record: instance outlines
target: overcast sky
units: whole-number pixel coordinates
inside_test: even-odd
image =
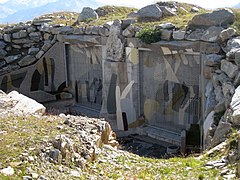
[[[175,0],[175,1],[191,3],[191,4],[195,4],[201,6],[205,8],[210,8],[210,9],[222,7],[230,7],[239,3],[240,3],[240,0]],[[140,8],[144,6],[159,1],[157,0],[96,0],[105,4],[114,5],[118,5],[131,6],[135,7]],[[8,1],[9,0],[0,0],[0,4],[1,3]],[[162,0],[165,1],[169,1],[167,0]]]

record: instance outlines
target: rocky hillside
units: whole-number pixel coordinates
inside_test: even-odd
[[[86,117],[61,114],[57,116],[44,113],[45,109],[42,105],[14,91],[8,94],[1,92],[0,117],[0,179],[22,179],[26,180],[33,179],[43,180],[54,179],[135,179],[206,179],[224,178],[226,179],[236,177],[236,173],[237,144],[240,143],[238,139],[239,134],[235,132],[223,143],[199,157],[176,157],[168,159],[159,159],[142,157],[124,150],[120,150],[114,133],[108,123],[102,119],[95,119]]]

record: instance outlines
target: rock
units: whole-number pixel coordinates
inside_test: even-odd
[[[135,11],[130,13],[126,16],[129,18],[134,18],[134,19],[138,18],[138,14],[137,11]]]
[[[32,180],[32,177],[30,176],[23,176],[23,180]]]
[[[171,23],[165,23],[155,26],[156,29],[164,29],[173,30],[175,27],[175,25]]]
[[[237,72],[239,73],[235,76],[234,83],[233,83],[235,87],[238,87],[240,84],[240,72]]]
[[[4,41],[0,41],[0,49],[2,49],[6,47],[6,43]]]
[[[36,57],[35,55],[36,59],[40,59],[45,52],[41,50],[36,54]]]
[[[57,32],[57,34],[66,34],[64,35],[68,34],[72,34],[73,32],[73,28],[70,26],[63,26],[65,27],[56,28]]]
[[[123,55],[122,57],[124,50],[124,45],[119,37],[119,36],[121,32],[121,26],[120,22],[115,21],[111,27],[110,29],[109,36],[107,40],[106,47],[106,56],[107,60],[116,61],[123,61]]]
[[[201,28],[205,28],[213,26],[217,26],[226,27],[230,25],[234,22],[234,15],[232,11],[227,9],[219,9],[221,10],[217,10],[210,13],[206,13],[197,15],[193,17],[191,21],[189,22],[188,26],[192,29]]]
[[[197,41],[201,40],[201,39],[205,32],[204,29],[197,29],[194,31],[190,32],[190,34],[186,34],[186,37],[184,37],[188,40],[193,41]]]
[[[229,28],[222,30],[219,36],[223,42],[229,40],[230,39],[235,35],[236,31],[236,30],[232,28]]]
[[[203,34],[201,38],[201,40],[209,42],[217,42],[219,40],[219,36],[223,29],[224,28],[220,27],[213,26],[209,28],[203,33]]]
[[[214,121],[214,116],[215,112],[213,111],[211,111],[207,116],[204,122],[203,126],[204,138],[204,142],[205,146],[208,146],[207,137],[209,129],[213,123]]]
[[[12,38],[14,39],[18,39],[27,37],[27,35],[28,35],[26,30],[22,30],[18,32],[12,34]]]
[[[92,29],[92,34],[94,35],[98,35],[99,33],[99,26],[94,26]]]
[[[204,58],[204,65],[209,66],[219,66],[221,62],[221,60],[223,57],[223,56],[215,54],[208,54],[210,55],[205,55]]]
[[[73,34],[79,35],[84,34],[84,30],[83,27],[76,27],[75,29],[74,27]]]
[[[33,33],[29,33],[29,35],[30,39],[35,41],[38,42],[43,39],[42,38],[41,32],[31,32]]]
[[[12,167],[8,166],[8,167],[1,170],[0,169],[0,173],[1,173],[5,176],[10,176],[14,175],[14,169]]]
[[[62,161],[62,157],[61,153],[58,149],[54,149],[50,151],[49,156],[52,160],[52,161],[60,164]]]
[[[149,5],[144,7],[139,10],[138,9],[137,16],[138,14],[138,19],[154,19],[158,20],[162,18],[163,17],[163,13],[160,8],[157,4],[151,4],[153,5]]]
[[[192,7],[191,10],[191,12],[196,13],[194,12],[199,12],[200,11],[199,8],[195,7]]]
[[[33,64],[35,61],[36,63],[36,58],[32,55],[28,55],[26,56],[19,61],[18,64],[19,66],[23,67]]]
[[[7,42],[11,42],[11,35],[9,34],[4,34],[3,37],[4,41]]]
[[[235,59],[234,60],[237,66],[240,68],[240,49],[236,51],[235,54]]]
[[[31,173],[31,175],[33,179],[36,179],[40,176],[36,173]]]
[[[224,97],[221,86],[217,86],[216,88],[215,86],[214,92],[216,96],[216,101],[219,102],[223,102],[224,101]]]
[[[6,65],[6,62],[4,60],[0,60],[0,68],[1,68]]]
[[[31,26],[32,27],[27,28],[27,32],[30,33],[37,31],[36,30],[36,28]]]
[[[90,19],[92,20],[94,19],[98,19],[98,15],[92,8],[88,7],[84,7],[78,18],[78,22],[86,21]]]
[[[0,59],[3,59],[7,54],[7,52],[5,50],[1,49],[0,50]]]
[[[32,47],[28,49],[28,54],[31,55],[36,55],[39,51],[41,49],[38,48]]]
[[[235,92],[235,89],[232,83],[228,82],[224,82],[222,86],[223,96],[224,94],[225,100],[225,104],[226,108],[229,107],[229,106],[231,102],[232,97]]]
[[[78,172],[80,171],[72,170],[70,174],[70,175],[74,177],[79,178],[81,177],[81,174]]]
[[[61,92],[60,94],[60,98],[63,99],[72,99],[73,97],[74,96],[70,93],[66,92]]]
[[[232,50],[237,51],[237,49],[240,49],[240,37],[238,37],[228,40],[226,48],[223,48],[224,52],[228,53],[229,52]]]
[[[172,37],[172,31],[170,30],[164,29],[162,30],[161,31],[161,39],[164,40],[165,40],[169,41]]]
[[[135,27],[133,25],[129,25],[124,31],[123,29],[122,35],[126,37],[134,37],[135,35]]]
[[[173,31],[173,39],[178,40],[184,40],[186,32],[187,31]]]
[[[218,103],[214,108],[215,113],[221,113],[225,111],[226,110],[225,101],[226,100],[223,101]]]
[[[233,78],[237,75],[238,71],[238,66],[237,66],[230,62],[225,60],[222,60],[221,63],[221,70],[227,74],[229,76],[227,77]]]
[[[177,14],[171,10],[172,9],[166,6],[159,6],[161,11],[162,11],[162,16],[165,17],[172,16],[176,16]]]
[[[41,26],[43,24],[52,22],[52,19],[34,19],[32,23],[33,25],[37,26]]]
[[[29,44],[34,43],[34,41],[26,38],[22,39],[13,39],[12,42],[16,44]]]
[[[225,122],[222,120],[220,120],[219,125],[218,125],[214,135],[211,143],[211,147],[214,147],[223,142],[226,140],[226,135],[227,135],[231,128],[231,124],[227,122]]]
[[[232,98],[230,105],[232,112],[233,110],[232,117],[233,125],[240,125],[240,87],[239,85],[235,91],[235,93]]]
[[[45,52],[51,48],[52,46],[51,42],[49,41],[45,41],[43,47],[42,45],[42,50]]]
[[[89,35],[92,34],[93,26],[87,26],[85,29],[85,34]]]
[[[40,115],[45,113],[46,108],[41,104],[32,99],[29,98],[21,94],[16,91],[12,91],[7,95],[7,99],[8,98],[12,99],[10,100],[15,102],[14,107],[10,110],[13,112],[20,115],[22,114],[27,115],[36,114],[40,114]]]
[[[207,93],[209,94],[206,95],[206,99],[205,112],[205,116],[209,114],[214,108],[216,104],[215,95],[213,91],[213,90]]]
[[[9,64],[14,62],[21,58],[21,54],[17,54],[19,55],[8,56],[4,58],[7,63]]]
[[[99,30],[99,35],[102,36],[109,36],[109,30],[108,29],[104,27],[100,27]]]
[[[53,36],[49,33],[44,33],[43,38],[45,40],[50,40],[48,41],[52,40]]]

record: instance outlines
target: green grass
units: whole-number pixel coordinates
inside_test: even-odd
[[[238,35],[240,35],[240,9],[232,9],[235,15],[235,21],[232,26],[235,30],[236,29],[237,36]]]

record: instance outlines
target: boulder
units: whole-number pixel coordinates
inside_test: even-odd
[[[185,37],[186,31],[173,31],[173,39],[178,40],[183,40]]]
[[[214,147],[223,142],[226,140],[226,137],[231,128],[231,124],[229,122],[225,122],[221,119],[218,126],[217,127],[216,131],[215,132],[211,143],[211,147]]]
[[[4,41],[0,41],[0,49],[2,49],[6,47],[6,43]]]
[[[214,122],[214,116],[215,112],[213,111],[211,111],[207,116],[204,122],[203,127],[204,138],[204,142],[206,142],[206,140],[208,132],[209,129]]]
[[[138,18],[138,14],[137,11],[135,11],[130,13],[126,16],[129,18]]]
[[[1,173],[5,176],[10,176],[14,175],[14,169],[12,167],[8,166],[8,167],[0,170],[0,174]]]
[[[28,35],[26,30],[22,30],[18,32],[12,34],[12,38],[14,39],[18,39],[27,37],[27,35]]]
[[[28,55],[26,56],[18,62],[18,65],[22,67],[27,66],[35,62],[36,60],[36,58],[32,55]]]
[[[161,35],[160,35],[162,40],[166,40],[169,41],[172,37],[172,31],[170,30],[165,29],[161,30]]]
[[[43,47],[42,45],[42,50],[45,52],[50,49],[52,45],[50,41],[45,41]]]
[[[205,55],[204,58],[204,65],[209,66],[216,66],[220,65],[221,61],[221,60],[223,57],[223,56],[215,54],[208,54],[210,55]]]
[[[45,52],[42,50],[41,50],[35,55],[36,59],[40,59]]]
[[[224,28],[220,27],[212,26],[213,27],[209,27],[203,34],[201,38],[201,40],[209,42],[216,42],[218,41],[220,37],[219,36],[223,29]]]
[[[216,88],[215,86],[214,92],[216,97],[216,101],[219,102],[223,102],[224,101],[224,97],[221,86],[217,86]]]
[[[4,41],[7,42],[11,42],[11,34],[4,34],[3,37]]]
[[[162,18],[163,17],[163,13],[160,8],[159,5],[155,4],[151,4],[153,5],[149,5],[144,7],[139,10],[138,9],[137,16],[138,14],[138,19],[156,19],[158,20]]]
[[[223,42],[226,41],[234,36],[236,32],[236,30],[232,28],[228,28],[223,30],[222,30],[219,36]]]
[[[235,93],[232,98],[230,105],[232,112],[233,110],[232,117],[232,123],[235,125],[240,125],[240,86],[238,86],[236,90],[235,88]]]
[[[235,87],[238,87],[240,84],[240,70],[235,77],[234,82],[233,83]]]
[[[228,53],[229,52],[232,50],[234,53],[238,50],[236,49],[240,49],[240,37],[235,37],[235,38],[228,40],[227,45],[224,49],[223,47],[224,52]]]
[[[135,31],[135,26],[133,25],[129,25],[124,31],[123,29],[122,35],[126,37],[134,37],[136,32]]]
[[[4,49],[0,49],[0,58],[3,59],[7,54],[7,53]]]
[[[163,17],[172,16],[176,16],[177,14],[176,13],[172,11],[172,9],[166,6],[159,6],[162,12]]]
[[[25,115],[40,114],[44,114],[46,109],[43,105],[39,103],[32,99],[28,98],[28,97],[21,94],[16,91],[11,91],[7,96],[14,104],[12,108],[11,109],[12,112],[17,115],[21,115],[21,114]]]
[[[84,7],[82,10],[82,11],[79,16],[77,21],[80,22],[86,21],[90,19],[98,19],[98,15],[92,8],[88,7]]]
[[[221,70],[227,74],[229,76],[227,77],[233,78],[237,75],[238,71],[238,66],[237,66],[234,64],[226,60],[222,60],[221,63]]]
[[[7,63],[9,64],[16,61],[21,58],[21,54],[16,55],[8,56],[4,58]]]
[[[199,12],[200,11],[199,8],[195,7],[192,7],[191,10],[191,12],[196,13],[194,12]]]
[[[234,59],[237,66],[240,68],[240,47],[239,50],[238,49],[235,53],[235,59]]]
[[[193,31],[187,33],[186,38],[188,40],[193,41],[197,41],[201,40],[202,37],[205,32],[204,29],[197,29]]]
[[[217,10],[210,13],[206,13],[197,15],[193,17],[191,21],[189,22],[188,27],[192,29],[199,28],[207,28],[213,26],[217,26],[226,27],[230,25],[234,22],[234,15],[232,11],[227,9],[219,9],[221,10]]]
[[[200,45],[200,52],[203,52],[205,54],[217,54],[219,53],[221,49],[218,43],[211,43],[205,42],[201,42]]]
[[[40,49],[38,48],[32,47],[28,49],[28,54],[30,55],[34,55],[38,53]]]
[[[169,23],[165,23],[155,26],[156,29],[166,29],[171,30],[175,29],[175,25],[171,23],[167,22]]]

